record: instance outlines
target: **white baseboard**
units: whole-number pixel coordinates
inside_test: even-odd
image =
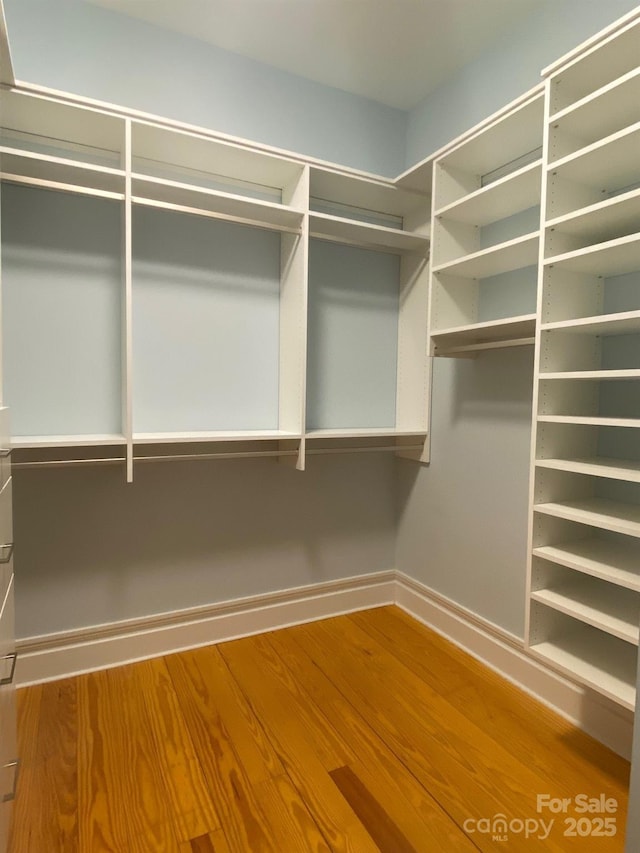
[[[404,574],[396,572],[396,604],[411,615],[528,693],[554,710],[623,757],[630,758],[633,732],[633,713],[595,692],[582,687],[542,664],[527,654],[521,639],[486,621]]]
[[[419,620],[626,758],[631,754],[633,714],[602,696],[576,684],[529,656],[519,638],[490,623],[404,574],[393,570],[333,581],[155,616],[22,640],[17,645],[16,683],[19,687],[53,680],[273,630],[289,626],[394,603]]]
[[[16,683],[18,687],[54,680],[201,646],[208,645],[342,614],[394,603],[395,595],[395,571],[377,573],[234,600],[222,603],[139,619],[31,638],[17,642]]]

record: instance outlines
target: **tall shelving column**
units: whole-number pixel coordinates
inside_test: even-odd
[[[640,16],[637,11],[547,70],[543,210],[544,227],[539,278],[531,490],[530,563],[528,575],[527,642],[531,653],[583,684],[632,710],[635,705],[635,686],[640,614],[640,66]]]
[[[540,199],[543,104],[542,89],[538,87],[452,144],[434,163],[432,254],[429,331],[431,354],[435,356],[472,356],[483,350],[501,347],[533,344],[540,217]]]

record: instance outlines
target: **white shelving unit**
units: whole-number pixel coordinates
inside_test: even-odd
[[[433,356],[469,357],[488,349],[532,344],[535,325],[535,283],[539,249],[540,193],[542,170],[542,133],[543,105],[542,90],[536,90],[490,119],[471,134],[446,149],[434,162],[432,232],[433,242],[430,293],[430,349]]]
[[[224,140],[205,130],[116,110],[105,110],[9,87],[0,89],[0,163],[7,207],[17,198],[29,228],[28,205],[42,198],[19,193],[45,192],[52,210],[68,196],[108,206],[120,224],[113,244],[83,251],[69,243],[59,251],[42,229],[31,237],[46,262],[28,272],[29,281],[46,281],[30,304],[18,298],[20,277],[26,276],[17,234],[15,245],[5,245],[5,301],[7,391],[20,387],[26,397],[14,403],[16,464],[126,463],[127,479],[132,480],[134,461],[174,457],[277,456],[304,469],[307,439],[315,450],[386,450],[426,461],[428,452],[429,363],[426,340],[430,199],[427,194],[397,187],[385,179],[319,166],[245,143]],[[395,258],[393,342],[384,365],[371,359],[366,380],[372,382],[381,368],[389,376],[391,417],[376,425],[366,413],[322,430],[307,429],[308,396],[323,377],[307,375],[309,238],[355,253],[381,252]],[[26,313],[46,311],[47,293],[60,286],[70,301],[75,297],[65,274],[68,267],[85,267],[89,283],[100,265],[108,269],[110,308],[91,303],[91,287],[85,289],[86,304],[75,306],[76,326],[56,336],[56,322],[49,323],[52,340],[22,339],[9,330],[30,325]],[[85,394],[67,381],[77,374],[103,393],[91,415],[82,410]],[[94,362],[110,363],[109,388],[104,387],[91,358],[83,360],[85,342],[102,351]],[[50,391],[49,414],[70,394],[74,402],[59,421],[43,410],[38,383]],[[171,253],[170,233],[177,228],[189,235],[191,253]],[[93,323],[90,341],[83,342],[83,310]],[[149,248],[155,238],[159,253],[154,259]],[[47,345],[56,357],[44,358]],[[262,252],[259,266],[250,261]]]
[[[631,709],[635,708],[635,683],[640,614],[640,314],[640,59],[640,16],[634,16],[623,26],[548,70],[545,156],[542,201],[544,234],[540,266],[535,370],[530,568],[528,573],[527,644],[532,654],[580,682]]]

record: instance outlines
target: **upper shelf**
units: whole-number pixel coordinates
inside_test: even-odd
[[[640,147],[640,121],[631,125],[577,151],[549,164],[548,168],[554,175],[603,192],[612,192],[629,186],[637,182],[639,169],[638,154]]]
[[[607,336],[640,332],[640,310],[621,312],[603,315],[551,322],[541,324],[541,331],[561,330],[566,333],[584,334],[584,333]]]
[[[465,256],[461,258],[441,264],[433,268],[433,273],[442,273],[463,278],[479,279],[501,274],[513,270],[533,265],[537,262],[539,238],[537,231]]]
[[[611,277],[628,273],[640,269],[640,232],[585,248],[565,253],[551,257],[545,260],[545,265],[549,267],[556,266],[573,272],[584,273],[594,276]]]
[[[540,200],[541,160],[537,160],[510,174],[473,192],[462,198],[440,208],[434,215],[455,221],[475,225],[481,227],[508,217],[513,214],[538,204]]]
[[[219,216],[225,219],[281,231],[300,232],[303,215],[302,211],[288,206],[229,193],[201,188],[188,184],[134,174],[132,178],[132,193],[134,202],[144,204],[152,204],[172,209],[183,210],[204,215]]]
[[[79,160],[90,165],[122,168],[124,160],[125,132],[125,122],[123,118],[87,107],[67,104],[49,98],[0,88],[0,107],[1,141],[3,146],[58,157],[64,160]]]
[[[638,229],[640,221],[640,190],[638,188],[548,220],[546,224],[547,229],[553,229],[589,242],[599,242],[614,238]]]
[[[595,142],[599,138],[605,137],[623,129],[640,118],[640,67],[632,70],[618,79],[551,116],[549,122],[554,137],[563,135],[566,140],[571,139],[575,140],[574,147],[581,147],[580,142],[584,145]],[[550,147],[550,161],[556,159]]]
[[[429,236],[408,232],[401,230],[312,211],[309,215],[309,232],[311,237],[340,242],[362,247],[386,250],[393,252],[427,252],[429,245]]]
[[[575,57],[560,61],[542,73],[551,75],[551,113],[556,114],[629,73],[638,66],[638,45],[640,41],[640,21],[635,13],[630,21],[594,44],[588,50],[581,50]]]
[[[0,163],[2,180],[45,188],[78,192],[85,192],[106,197],[124,197],[125,187],[125,173],[121,170],[97,165],[85,164],[74,160],[28,151],[19,152],[5,146],[0,146]]]

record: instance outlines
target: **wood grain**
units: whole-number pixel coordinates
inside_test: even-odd
[[[19,691],[19,737],[22,771],[17,790],[10,853],[261,853],[330,853],[388,853],[509,849],[513,851],[622,851],[629,764],[394,607],[385,607]],[[536,818],[536,793],[570,797],[583,792],[618,799],[616,837],[563,837],[561,819],[546,841],[513,832],[500,843],[464,821],[504,814],[510,819]]]

